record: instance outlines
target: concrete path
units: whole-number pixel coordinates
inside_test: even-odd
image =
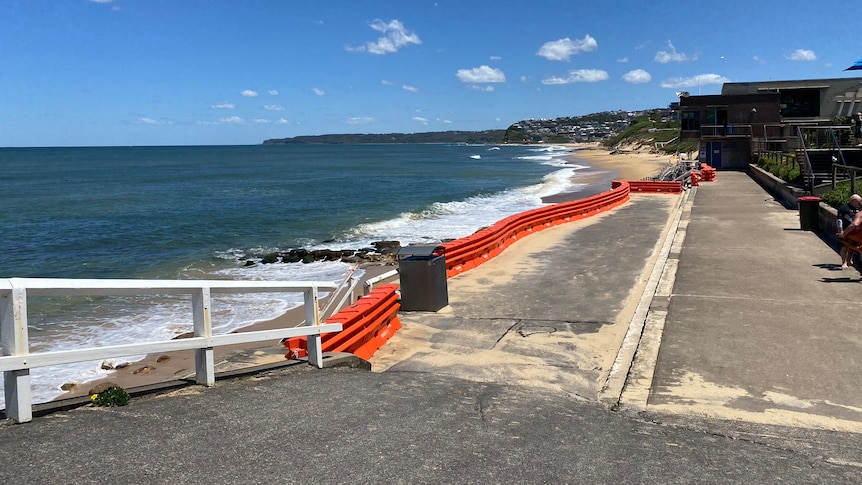
[[[323,371],[299,364],[236,378],[219,377],[214,387],[186,386],[169,392],[136,396],[129,406],[117,408],[82,407],[49,413],[25,424],[0,423],[0,482],[21,484],[72,481],[76,483],[494,483],[862,483],[862,433],[857,433],[862,406],[859,382],[859,273],[837,269],[837,252],[816,234],[800,231],[796,211],[783,208],[744,173],[719,172],[718,179],[682,196],[636,195],[630,203],[594,218],[549,229],[523,240],[484,265],[449,280],[450,306],[437,313],[402,313],[404,328],[367,363],[334,355]]]
[[[682,200],[679,195],[633,195],[632,200],[621,207],[589,219],[550,228],[520,241],[495,258],[476,268],[448,280],[449,306],[437,312],[401,312],[403,328],[371,359],[374,371],[427,372],[475,380],[546,388],[593,401],[607,384],[609,374],[625,337],[637,302],[655,265],[655,258],[660,244],[667,236],[672,217]]]
[[[640,354],[622,400],[624,405],[656,412],[682,413],[754,422],[862,432],[862,316],[862,286],[858,270],[842,270],[832,237],[801,230],[797,211],[785,209],[743,172],[721,172],[716,182],[703,184],[685,209],[663,278],[665,291],[654,297],[642,343],[651,349]],[[660,339],[660,350],[650,343]]]

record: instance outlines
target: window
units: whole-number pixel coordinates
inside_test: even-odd
[[[780,94],[780,102],[782,107],[780,111],[782,117],[794,118],[805,117],[818,117],[820,114],[820,90],[816,88],[783,89]]]
[[[700,131],[700,111],[683,111],[681,114],[681,131]]]

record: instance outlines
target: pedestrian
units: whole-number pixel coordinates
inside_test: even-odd
[[[862,146],[862,112],[857,112],[855,116],[852,121],[853,123],[853,128],[854,136],[856,143],[856,147]]]
[[[842,269],[847,269],[853,265],[853,260],[854,254],[858,251],[862,241],[857,240],[862,236],[862,196],[853,193],[847,203],[838,208],[838,217],[836,222],[838,229],[837,234],[842,244],[840,253],[842,262]]]

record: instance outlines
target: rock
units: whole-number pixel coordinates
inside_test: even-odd
[[[379,241],[371,243],[377,252],[384,254],[390,254],[397,253],[401,249],[401,245],[399,241]]]
[[[92,387],[88,392],[89,395],[98,394],[106,390],[114,387],[118,387],[117,385],[111,382],[102,382]]]
[[[275,253],[270,253],[266,255],[263,257],[261,262],[265,264],[270,264],[278,262],[282,256],[282,254],[277,252],[273,252]]]
[[[134,369],[133,374],[137,375],[139,374],[144,375],[156,370],[156,368],[152,366],[146,365],[143,366],[135,370]]]
[[[75,381],[71,381],[63,384],[59,388],[64,391],[69,391],[74,389],[81,383],[79,383]]]

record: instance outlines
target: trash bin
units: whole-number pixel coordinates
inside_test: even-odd
[[[448,295],[445,256],[435,254],[442,246],[418,245],[404,247],[399,250],[398,257],[399,273],[401,296],[401,311],[428,311],[435,312],[448,305]]]
[[[817,231],[819,228],[819,206],[821,198],[814,196],[805,196],[797,199],[798,203],[799,216],[801,229],[807,231]]]

